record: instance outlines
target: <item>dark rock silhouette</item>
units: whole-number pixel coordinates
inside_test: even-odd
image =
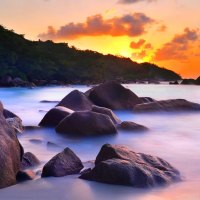
[[[85,172],[81,174],[80,178],[88,180],[100,182],[104,183],[122,185],[126,185],[139,188],[147,188],[157,186],[164,185],[172,183],[176,181],[181,181],[180,172],[173,167],[167,162],[160,158],[149,155],[138,153],[136,153],[125,147],[116,145],[111,145],[107,144],[103,145],[96,159],[94,168],[90,170],[86,170]]]
[[[114,124],[110,118],[109,116],[102,114],[90,111],[78,111],[73,113],[60,122],[56,128],[56,131],[59,133],[77,135],[98,135],[109,134],[113,134],[117,132]]]
[[[51,176],[58,177],[79,173],[83,167],[83,165],[81,161],[71,149],[67,148],[65,148],[64,151],[63,151],[55,156],[49,161],[47,162],[43,168],[42,173],[42,177],[47,177]]]

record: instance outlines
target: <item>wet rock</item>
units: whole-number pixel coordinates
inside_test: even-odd
[[[129,121],[125,121],[123,122],[117,126],[118,129],[131,132],[136,132],[147,131],[148,129],[148,128],[142,125]]]
[[[16,184],[16,176],[20,168],[20,164],[23,153],[23,149],[18,140],[15,133],[14,129],[10,127],[10,126],[6,121],[5,117],[3,115],[3,106],[1,102],[0,103],[0,150],[1,148],[0,155],[0,188],[3,188]]]
[[[6,118],[7,123],[14,129],[16,133],[22,133],[24,130],[23,123],[22,125],[22,120],[20,118],[16,117],[12,118]]]
[[[67,96],[63,98],[57,106],[62,106],[70,109],[76,111],[92,110],[91,109],[93,104],[92,103],[86,96],[85,94],[77,90],[73,90],[75,91],[70,92]]]
[[[139,104],[135,106],[133,110],[136,112],[148,112],[165,111],[200,111],[200,104],[195,103],[182,99],[171,99],[173,100],[168,100],[158,101],[150,103]]]
[[[46,114],[39,124],[39,126],[48,126],[46,127],[50,126],[54,127],[58,125],[63,119],[75,111],[72,110],[61,106],[56,106],[58,107],[55,107],[48,112]]]
[[[26,170],[24,171],[19,171],[17,174],[16,178],[18,182],[21,182],[29,180],[34,180],[36,176],[36,174],[31,170]]]
[[[98,113],[104,114],[109,116],[115,125],[116,124],[120,124],[121,122],[121,121],[115,114],[111,109],[106,108],[93,105],[92,107],[92,111]]]
[[[4,109],[3,112],[4,117],[7,119],[7,118],[11,118],[18,117],[19,118],[17,115],[10,111],[6,109]]]
[[[181,180],[180,174],[178,170],[173,167],[167,162],[161,158],[139,153],[136,153],[125,147],[116,145],[112,145],[106,144],[101,149],[96,159],[95,163],[95,167],[91,170],[86,171],[81,174],[80,178],[88,180],[94,181],[111,184],[124,185],[140,188],[147,188],[151,187],[164,185],[172,183]]]
[[[141,99],[142,103],[145,103],[156,102],[156,100],[150,97],[140,97],[140,101]]]
[[[42,171],[42,177],[50,177],[48,176],[59,177],[73,174],[77,174],[83,169],[83,165],[81,161],[71,149],[67,148],[65,148],[64,151],[63,151],[55,156],[47,163],[45,165]]]
[[[27,130],[34,130],[41,129],[41,127],[39,126],[24,126],[24,129]]]
[[[111,81],[104,83],[97,86],[91,89],[89,90],[91,91],[86,92],[89,97],[89,98],[95,105],[108,108],[114,110],[124,110],[131,109],[137,104],[142,103],[142,102],[137,95],[134,94],[131,90],[127,89],[115,81]]]
[[[21,163],[21,167],[19,167],[23,170],[29,168],[35,167],[39,165],[40,163],[39,159],[32,153],[31,152],[27,152],[23,155]]]
[[[113,134],[117,132],[114,124],[110,118],[109,116],[102,114],[94,112],[88,111],[79,111],[73,113],[60,122],[58,126],[56,127],[56,131],[59,133],[77,135],[98,135],[109,134]]]

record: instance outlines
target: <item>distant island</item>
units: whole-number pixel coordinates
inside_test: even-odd
[[[1,86],[13,86],[15,83],[23,86],[23,84],[31,83],[36,85],[55,84],[91,84],[103,82],[109,80],[118,80],[123,83],[128,83],[138,81],[147,81],[151,82],[162,81],[174,81],[182,79],[180,75],[168,69],[159,67],[157,65],[145,62],[146,63],[138,63],[133,61],[129,58],[111,55],[110,54],[106,55],[90,50],[80,50],[74,47],[69,47],[68,43],[55,43],[49,40],[44,42],[42,41],[31,41],[24,38],[24,35],[15,33],[13,30],[9,30],[0,25],[0,78]]]

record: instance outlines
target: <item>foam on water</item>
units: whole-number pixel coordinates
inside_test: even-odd
[[[94,160],[101,146],[106,143],[126,145],[135,151],[155,155],[160,157],[166,160],[181,171],[184,181],[164,188],[158,188],[151,190],[140,190],[122,186],[115,186],[86,181],[78,179],[77,176],[72,176],[57,178],[38,179],[33,181],[30,181],[7,188],[0,191],[0,199],[34,199],[49,199],[74,200],[78,199],[89,200],[111,199],[120,200],[165,200],[169,199],[176,200],[200,200],[200,121],[199,119],[200,113],[171,113],[137,114],[130,112],[121,112],[119,111],[115,113],[123,120],[131,120],[149,127],[150,131],[146,133],[132,133],[120,132],[115,136],[78,138],[64,137],[56,134],[54,130],[49,128],[28,131],[19,136],[19,139],[26,151],[30,151],[39,157],[43,164],[35,170],[42,169],[42,165],[46,163],[49,159],[64,148],[68,146],[80,157],[83,162]],[[45,113],[38,110],[48,111],[56,103],[40,103],[41,100],[60,100],[71,91],[75,89],[86,91],[88,88],[84,86],[74,86],[72,87],[48,87],[32,89],[18,88],[0,89],[0,98],[3,102],[6,108],[18,114],[23,120],[25,125],[37,125]],[[200,87],[194,86],[149,85],[125,85],[140,96],[148,96],[158,99],[183,98],[195,102],[200,103]],[[38,143],[30,141],[34,139],[42,141]],[[47,142],[51,142],[55,144],[48,146]]]

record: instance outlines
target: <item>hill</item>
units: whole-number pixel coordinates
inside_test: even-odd
[[[31,41],[24,38],[24,35],[16,34],[13,30],[9,30],[0,25],[0,79],[2,79],[6,76],[10,76],[13,78],[18,77],[24,80],[29,81],[44,80],[49,81],[56,80],[68,83],[96,83],[113,79],[118,79],[122,81],[127,82],[138,80],[177,80],[181,78],[178,74],[170,70],[165,69],[149,63],[144,63],[140,64],[132,61],[132,59],[110,55],[104,55],[100,53],[88,50],[79,50],[74,47],[69,47],[67,43],[55,43],[51,41]]]

